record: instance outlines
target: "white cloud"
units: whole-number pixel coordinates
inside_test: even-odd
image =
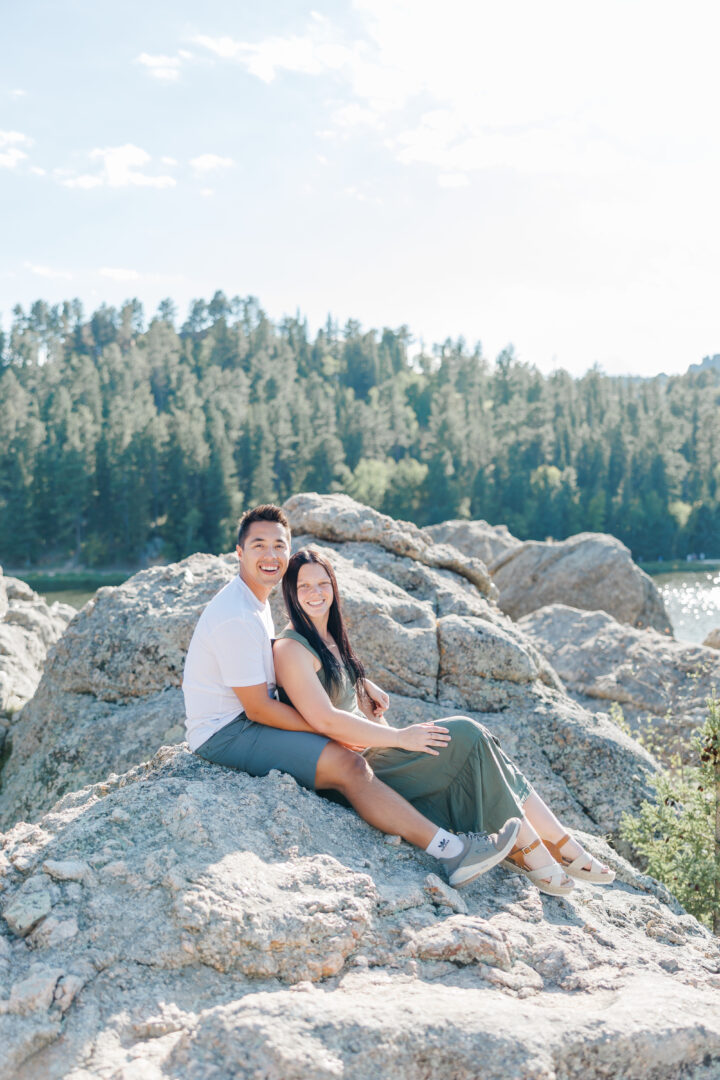
[[[141,169],[152,161],[151,156],[144,150],[131,144],[103,149],[96,149],[90,152],[89,158],[102,161],[102,169],[100,173],[94,174],[87,173],[62,179],[61,183],[70,188],[90,189],[105,185],[114,188],[134,186],[162,189],[175,186],[176,182],[173,177],[166,175],[149,175]],[[60,171],[56,169],[56,175],[60,175]]]
[[[178,162],[174,157],[164,156],[160,158],[161,163],[170,166],[174,167],[178,165]]]
[[[363,127],[379,128],[383,126],[382,121],[377,112],[373,109],[354,102],[333,110],[332,121],[339,127],[345,129]]]
[[[206,173],[231,167],[234,165],[233,160],[229,158],[210,153],[206,153],[190,160],[190,164],[197,173]]]
[[[172,56],[160,54],[159,56],[142,52],[136,59],[136,63],[144,66],[151,76],[162,81],[174,81],[179,78],[181,65],[183,61],[188,54]]]
[[[48,279],[58,279],[71,280],[73,276],[71,272],[64,270],[60,270],[41,265],[36,265],[26,261],[24,264],[25,268],[35,275]]]
[[[27,158],[27,153],[19,147],[23,146],[28,147],[32,144],[32,140],[27,136],[22,133],[15,131],[0,131],[0,168],[15,168],[19,162]]]
[[[201,189],[200,190],[200,195],[205,198],[213,197],[215,193],[214,189],[206,187]]]
[[[195,38],[196,43],[204,47],[213,52],[222,59],[234,59],[242,48],[242,43],[236,42],[228,36],[213,38],[205,35],[201,35]]]
[[[81,175],[62,180],[63,185],[69,188],[74,188],[88,190],[101,186],[104,182],[102,176],[87,174],[81,174]]]
[[[22,97],[26,96],[26,91],[22,89],[14,89],[10,92],[10,96],[14,99],[18,99]]]
[[[42,176],[46,175],[46,171],[44,168],[36,166],[32,166],[29,171],[33,174],[38,176]]]
[[[106,278],[120,282],[139,281],[142,275],[137,271],[132,269],[104,267],[99,270],[99,275]]]
[[[372,129],[387,131],[386,147],[401,164],[433,167],[444,175],[504,169],[518,174],[622,178],[640,168],[644,184],[652,167],[666,162],[671,145],[682,161],[688,150],[698,164],[711,157],[717,166],[716,144],[706,134],[714,128],[714,45],[719,18],[708,5],[698,5],[685,13],[681,24],[661,6],[642,0],[628,7],[624,0],[608,0],[601,21],[585,6],[570,0],[557,0],[551,18],[538,0],[518,0],[510,6],[481,0],[447,0],[440,14],[436,0],[354,0],[357,30],[352,36],[315,11],[301,34],[272,35],[255,41],[201,35],[194,40],[218,58],[236,62],[268,84],[284,71],[331,79],[334,96],[328,103],[331,127],[319,128],[318,137],[365,135]],[[338,84],[345,86],[346,101],[338,103]],[[438,48],[439,33],[452,47]],[[668,57],[672,58],[673,78],[668,77]]]
[[[345,194],[359,202],[369,204],[382,205],[382,199],[378,196],[369,194],[353,184],[343,189]]]
[[[235,60],[243,64],[249,72],[266,83],[272,82],[279,71],[316,75],[332,71],[339,71],[352,57],[351,49],[340,41],[335,31],[327,21],[315,19],[306,34],[287,37],[274,36],[256,43],[235,40],[227,36],[214,38],[202,34],[195,38],[196,43],[212,52],[221,59]]]
[[[469,177],[464,173],[441,173],[438,177],[438,186],[446,188],[457,188],[467,186],[470,182]]]
[[[27,154],[17,148],[13,147],[5,151],[0,153],[0,168],[15,168],[20,161],[27,158]]]

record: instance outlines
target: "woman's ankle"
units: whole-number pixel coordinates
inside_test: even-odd
[[[515,845],[516,849],[526,847],[533,843],[535,840],[540,839],[536,831],[526,818],[523,818],[520,829],[517,836]]]

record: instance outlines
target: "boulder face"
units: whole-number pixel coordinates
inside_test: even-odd
[[[493,564],[507,554],[522,545],[522,541],[513,536],[505,525],[492,526],[483,520],[451,520],[435,525],[427,526],[422,530],[436,542],[451,545],[466,556],[479,558],[486,564],[492,574]]]
[[[703,642],[704,647],[720,650],[720,627],[712,629]]]
[[[458,894],[436,877],[437,862],[403,844],[390,843],[351,812],[302,789],[289,777],[275,772],[261,779],[211,766],[178,747],[164,747],[146,764],[65,797],[37,825],[18,824],[4,838],[0,860],[1,1080],[55,1080],[96,1076],[189,1080],[212,1076],[293,1080],[451,1077],[460,1080],[543,1077],[547,1080],[598,1080],[612,1076],[709,1077],[720,1059],[719,944],[656,883],[640,875],[601,840],[583,834],[583,842],[618,871],[617,888],[580,887],[566,900],[541,895],[525,880],[500,866]]]
[[[172,567],[158,567],[143,571],[118,588],[104,587],[75,617],[49,657],[37,693],[22,711],[13,716],[9,731],[10,754],[0,775],[0,824],[23,818],[33,821],[63,793],[117,772],[122,772],[151,755],[160,743],[184,739],[184,704],[180,687],[185,653],[199,614],[210,599],[236,572],[237,558],[196,555]]]
[[[714,688],[720,687],[720,655],[712,648],[675,641],[653,630],[639,630],[620,623],[604,612],[588,612],[556,603],[519,619],[518,626],[548,659],[573,697],[585,706],[594,707],[597,702],[619,704],[627,721],[635,728],[650,724],[668,745],[668,751],[690,750],[690,734],[703,723],[708,699]]]
[[[4,576],[0,567],[0,713],[15,712],[32,697],[38,685],[48,651],[58,640],[76,611],[70,605],[55,602],[50,606],[24,582],[16,578]]]
[[[563,604],[590,611],[605,611],[618,621],[639,628],[651,628],[670,635],[672,630],[662,597],[650,577],[636,566],[627,547],[614,537],[605,534],[583,533],[560,542],[526,541],[499,558],[492,566],[493,583],[499,588],[499,607],[515,620],[541,608],[555,604]]]
[[[482,594],[494,597],[496,592],[483,561],[473,556],[464,556],[449,544],[437,543],[414,524],[395,520],[355,501],[345,494],[321,495],[314,493],[302,493],[287,500],[283,507],[288,517],[293,534],[311,534],[321,540],[348,542],[356,541],[374,543],[397,554],[407,556],[424,565],[451,570],[470,581]]]
[[[57,602],[49,605],[23,581],[4,575],[0,567],[0,758],[10,721],[8,715],[16,712],[32,697],[39,683],[48,652],[61,636],[76,611],[68,605]]]

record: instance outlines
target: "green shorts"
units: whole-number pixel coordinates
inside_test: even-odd
[[[275,769],[288,773],[308,789],[315,790],[315,775],[319,758],[330,739],[318,734],[285,730],[251,721],[243,713],[215,733],[195,751],[197,755],[210,762],[249,773],[254,776],[263,776]]]

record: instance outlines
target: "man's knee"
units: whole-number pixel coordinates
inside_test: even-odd
[[[369,765],[361,755],[338,744],[330,742],[326,747],[319,759],[316,773],[316,788],[331,788],[346,793],[357,785],[366,782],[371,779],[373,774]]]

